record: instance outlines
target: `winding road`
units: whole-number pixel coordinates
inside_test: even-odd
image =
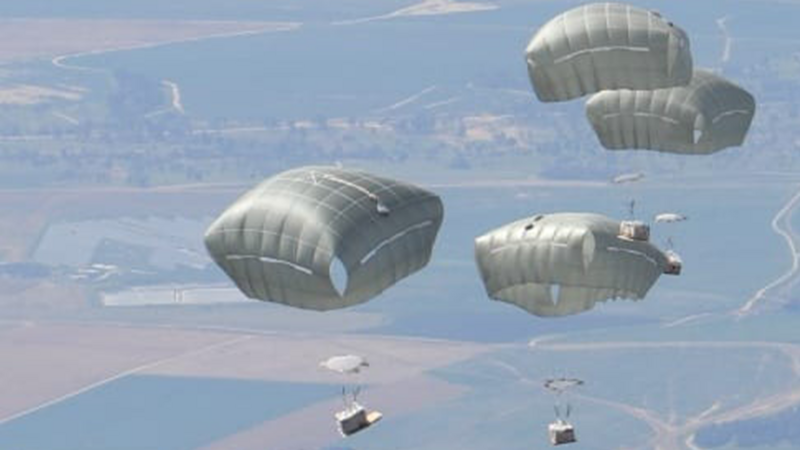
[[[772,229],[785,240],[789,248],[791,259],[791,264],[789,269],[782,275],[759,290],[738,309],[733,313],[739,318],[746,316],[755,312],[755,307],[764,300],[775,290],[785,286],[795,278],[796,278],[800,269],[800,252],[798,252],[798,240],[791,227],[791,219],[800,201],[800,189],[778,212],[774,217],[771,224]]]

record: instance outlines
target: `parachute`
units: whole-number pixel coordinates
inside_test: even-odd
[[[369,363],[362,357],[355,355],[346,355],[342,356],[334,356],[320,363],[320,366],[339,373],[346,374],[353,374],[358,373],[363,369],[361,368],[369,367]]]
[[[488,297],[513,304],[535,315],[543,317],[573,315],[592,309],[597,301],[619,298],[639,300],[643,298],[661,274],[673,270],[666,255],[649,242],[649,227],[640,222],[623,221],[619,222],[597,214],[585,213],[558,213],[546,215],[539,215],[514,222],[491,231],[475,239],[475,257]]]
[[[569,401],[564,399],[564,395],[568,390],[585,384],[582,380],[575,378],[562,378],[547,379],[544,384],[545,389],[553,393],[556,397],[556,402],[554,406],[554,410],[556,415],[556,420],[548,425],[548,433],[551,444],[555,446],[565,444],[573,443],[577,441],[574,427],[569,421],[572,407]]]
[[[755,102],[753,96],[739,86],[707,70],[697,69],[689,86],[650,90],[629,90],[603,91],[591,97],[586,103],[586,114],[603,147],[611,150],[630,149],[643,149],[686,154],[709,154],[731,146],[739,146],[743,143],[755,112]]]
[[[652,89],[686,85],[691,81],[693,65],[689,40],[685,32],[653,11],[618,3],[592,3],[569,10],[553,18],[536,32],[526,49],[526,57],[529,76],[536,95],[543,102],[565,101],[608,89]]]
[[[676,213],[661,213],[654,216],[654,222],[659,223],[671,223],[680,222],[684,221],[688,219],[688,217],[682,214]]]
[[[404,278],[421,269],[428,263],[443,216],[443,206],[439,197],[419,187],[359,171],[330,167],[303,167],[278,174],[266,180],[240,197],[213,222],[205,233],[205,245],[212,258],[248,297],[281,303],[295,307],[322,311],[343,308],[367,301]],[[343,266],[348,277],[337,289],[336,264]]]
[[[638,172],[633,173],[626,173],[618,175],[612,178],[611,183],[614,184],[623,184],[634,183],[639,181],[645,178],[644,173]]]
[[[559,378],[552,378],[545,380],[544,385],[543,383],[544,388],[556,394],[562,394],[568,390],[573,388],[585,384],[582,380],[575,378],[570,378],[563,377]]]
[[[334,414],[340,434],[345,437],[369,427],[383,418],[382,414],[377,411],[369,411],[357,401],[362,388],[356,384],[354,386],[342,386],[342,398],[344,405],[344,409]],[[363,357],[356,355],[344,355],[342,356],[334,356],[324,361],[320,362],[320,366],[341,374],[352,376],[360,373],[363,368],[370,367]]]

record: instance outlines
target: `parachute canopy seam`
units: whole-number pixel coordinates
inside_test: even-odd
[[[234,233],[238,234],[251,233],[267,234],[279,237],[281,239],[292,241],[300,245],[312,248],[316,251],[320,251],[331,255],[335,252],[333,250],[316,243],[311,243],[307,241],[281,233],[273,231],[255,228],[239,228],[235,229],[216,229],[207,233],[208,236],[218,234],[225,234]]]
[[[617,252],[626,253],[642,257],[644,258],[654,266],[658,268],[658,264],[655,259],[648,255],[642,252],[635,250],[609,246],[605,248],[612,252]]]
[[[361,265],[365,264],[377,254],[381,249],[402,238],[406,235],[414,231],[428,227],[433,225],[433,221],[429,219],[424,221],[407,227],[395,234],[379,243],[359,261]]]
[[[713,124],[717,122],[723,118],[730,115],[742,114],[748,116],[752,113],[749,110],[739,109],[735,110],[732,110],[723,112],[714,117],[711,121],[712,123]]]
[[[597,52],[605,52],[619,50],[629,51],[632,52],[649,53],[650,49],[646,47],[624,46],[605,46],[601,47],[598,47],[576,51],[556,59],[553,63],[559,64],[581,56],[584,54],[591,54]]]
[[[628,116],[650,118],[654,118],[662,120],[662,121],[676,125],[681,124],[678,120],[668,117],[667,117],[654,113],[638,112],[628,113],[607,113],[602,116],[602,119],[609,119],[619,117]]]
[[[566,248],[570,246],[566,243],[556,242],[549,242],[539,239],[533,239],[522,241],[511,242],[501,246],[495,248],[490,251],[490,255],[511,249],[516,249],[519,245],[523,244],[538,245],[545,245],[555,247]]]
[[[260,261],[270,263],[284,265],[308,275],[313,275],[313,271],[308,268],[292,262],[285,260],[268,257],[264,256],[254,255],[243,255],[234,254],[230,255],[225,255],[226,260],[241,260],[256,259]]]

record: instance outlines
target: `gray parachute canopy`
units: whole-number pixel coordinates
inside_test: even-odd
[[[620,237],[621,223],[597,214],[581,213],[559,213],[535,216],[514,222],[486,233],[475,240],[475,254],[478,267],[487,293],[491,298],[513,304],[533,314],[546,317],[576,314],[593,308],[596,302],[615,298],[642,299],[664,270],[667,262],[665,255],[649,242]]]
[[[586,104],[586,114],[603,147],[613,150],[624,149],[643,149],[692,154],[709,154],[728,147],[742,145],[755,112],[755,102],[753,96],[739,86],[707,70],[697,69],[689,86],[652,90],[629,90],[605,91],[592,96]]]
[[[544,388],[559,395],[575,387],[584,385],[584,381],[576,378],[568,378],[562,377],[560,378],[552,378],[545,380],[544,384]]]
[[[212,258],[248,297],[277,302],[304,309],[327,310],[342,308],[366,301],[427,264],[443,217],[443,206],[438,196],[416,186],[358,171],[327,167],[305,167],[274,175],[246,193],[224,211],[205,232],[205,244]],[[337,260],[343,265],[348,277],[346,287],[337,290],[330,270]]]
[[[689,40],[685,32],[653,11],[618,3],[592,3],[569,10],[553,18],[536,32],[525,51],[530,81],[539,100],[548,102],[568,100],[608,89],[651,89],[687,85],[692,77],[692,59]]]

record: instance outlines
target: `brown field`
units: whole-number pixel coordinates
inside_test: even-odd
[[[5,368],[0,374],[0,424],[78,396],[95,388],[129,375],[195,376],[268,381],[331,383],[331,398],[260,424],[211,444],[206,450],[229,448],[258,448],[267,442],[285,449],[324,445],[339,439],[331,416],[341,405],[335,393],[343,380],[341,376],[318,368],[318,362],[332,355],[350,352],[366,355],[372,365],[362,380],[369,385],[368,403],[388,416],[395,417],[456,398],[465,392],[465,388],[451,384],[429,375],[428,371],[464,360],[495,348],[491,345],[381,336],[350,336],[338,334],[300,335],[205,331],[163,327],[159,328],[101,325],[57,324],[30,322],[8,323],[0,325],[0,350]]]
[[[0,308],[7,313],[11,311],[17,314],[28,314],[34,312],[46,311],[49,313],[79,310],[87,307],[91,294],[87,288],[73,283],[59,283],[51,281],[34,281],[2,276],[0,280]]]
[[[296,450],[322,447],[333,443],[340,438],[336,431],[332,414],[341,407],[341,401],[335,394],[339,384],[351,383],[355,380],[368,384],[367,406],[373,405],[388,417],[395,417],[456,398],[466,392],[464,387],[449,384],[426,373],[431,370],[472,358],[493,348],[489,345],[375,336],[352,336],[338,335],[307,337],[306,336],[261,336],[229,346],[213,350],[191,358],[182,358],[142,372],[157,375],[192,376],[204,376],[258,380],[332,384],[332,398],[306,407],[221,440],[208,446],[204,450],[273,448]],[[371,366],[363,375],[348,377],[319,368],[319,362],[332,355],[344,353],[364,354]]]
[[[224,450],[233,449],[252,450],[270,448],[285,450],[303,450],[319,448],[334,444],[342,439],[336,429],[333,413],[340,409],[342,404],[338,397],[327,401],[320,402],[220,440],[202,448],[199,450]],[[395,418],[428,407],[455,399],[466,392],[466,388],[450,384],[430,376],[419,375],[412,378],[388,385],[369,387],[366,407],[373,406],[383,414],[385,418]],[[379,421],[375,426],[383,426]]]
[[[290,23],[234,21],[135,20],[81,19],[1,19],[0,24],[0,63],[4,63],[48,57],[148,46],[244,33],[259,33],[292,29],[299,25]]]
[[[0,353],[4,362],[0,377],[0,424],[16,415],[82,389],[92,384],[167,358],[176,357],[193,350],[232,339],[237,336],[221,333],[144,329],[112,327],[38,324],[34,322],[22,322],[17,325],[0,330]]]

